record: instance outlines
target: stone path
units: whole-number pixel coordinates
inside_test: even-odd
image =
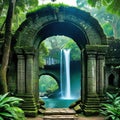
[[[50,108],[46,110],[45,113],[45,117],[44,115],[43,120],[77,120],[77,117],[75,117],[75,111],[71,109],[66,108],[58,109],[56,108],[52,109],[54,108],[50,109]]]
[[[56,108],[52,109],[54,108],[50,109],[50,108],[45,111],[45,115],[43,116],[38,116],[35,118],[27,118],[27,120],[104,120],[105,118],[100,116],[88,117],[86,117],[82,115],[78,116],[75,116],[75,112],[73,110],[66,108],[64,108],[60,109],[62,108],[58,109]]]

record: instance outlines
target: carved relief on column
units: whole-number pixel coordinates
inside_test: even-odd
[[[32,94],[33,92],[33,55],[29,54],[27,54],[26,57],[26,93]]]
[[[36,51],[34,58],[34,80],[33,78],[34,82],[34,86],[33,90],[35,95],[36,101],[36,102],[39,101],[39,66],[38,59],[39,55],[38,52],[40,51]]]
[[[87,93],[88,95],[92,95],[96,94],[96,52],[89,52],[88,54],[87,67]]]
[[[97,60],[97,87],[98,89],[97,90],[100,95],[102,95],[104,93],[105,81],[104,71],[105,63],[105,54],[101,54],[103,53],[99,54],[98,53]]]
[[[25,92],[25,59],[23,55],[17,55],[18,59],[17,66],[17,90],[18,94],[24,94]]]
[[[85,59],[86,55],[85,57],[86,54],[84,49],[82,49],[81,52],[81,65],[82,69],[81,72],[82,70],[81,75],[81,99],[83,103],[85,101],[86,91],[86,85],[85,87],[86,83],[86,57]]]

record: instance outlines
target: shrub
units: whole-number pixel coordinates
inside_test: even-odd
[[[106,116],[106,120],[120,120],[120,97],[118,93],[117,94],[113,94],[107,93],[108,98],[108,102],[103,104],[102,103],[101,113]]]
[[[24,101],[23,100],[19,98],[15,97],[11,97],[10,98],[9,93],[7,93],[3,95],[0,95],[0,120],[25,120],[25,118],[23,110],[20,108],[19,109],[20,102]]]

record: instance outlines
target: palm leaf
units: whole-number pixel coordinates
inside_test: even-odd
[[[22,114],[19,112],[18,113],[16,112],[14,107],[10,107],[5,110],[7,111],[12,115],[14,119],[18,119],[18,114]]]
[[[0,120],[4,120],[4,118],[0,116]]]
[[[8,97],[8,94],[10,93],[7,93],[3,95],[0,95],[0,120],[3,120],[4,118],[11,119],[12,120],[12,119],[16,120],[23,119],[24,120],[25,116],[24,118],[24,112],[18,107],[17,106],[21,103],[19,102],[23,101],[23,99],[15,97]]]
[[[114,98],[113,94],[111,94],[107,92],[108,93],[106,93],[109,98],[109,99],[113,100]]]
[[[0,115],[1,116],[11,118],[13,118],[13,115],[9,113],[5,112],[1,112]]]
[[[6,93],[6,94],[0,96],[0,102],[4,100],[9,94],[10,93]]]
[[[0,105],[7,103],[11,103],[14,102],[15,103],[16,101],[16,104],[18,100],[19,102],[24,100],[19,98],[13,97],[7,97],[3,99],[0,103]]]

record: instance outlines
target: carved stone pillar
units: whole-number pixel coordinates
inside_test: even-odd
[[[18,59],[17,66],[17,93],[20,94],[24,94],[25,92],[25,59],[23,55],[17,55]]]
[[[85,115],[90,115],[95,114],[99,112],[99,101],[100,103],[99,98],[98,94],[97,96],[97,91],[96,86],[97,88],[96,84],[97,86],[97,73],[96,75],[97,71],[96,73],[97,67],[96,60],[97,54],[97,50],[94,48],[97,46],[92,46],[88,45],[90,46],[86,46],[87,56],[87,71],[86,86],[86,97],[85,104],[86,106],[84,112],[85,110]]]
[[[87,67],[87,95],[90,96],[88,95],[92,96],[90,95],[96,95],[96,52],[92,52],[88,53]]]
[[[34,86],[33,89],[36,101],[37,103],[39,100],[39,66],[38,59],[39,55],[37,51],[36,52],[34,58],[34,66],[33,64],[34,70],[34,77],[33,75],[34,79],[33,77],[34,82]]]
[[[86,86],[85,88],[86,82],[86,77],[87,79],[86,75],[87,77],[86,72],[86,57],[85,59],[86,55],[84,48],[82,51],[81,49],[81,63],[82,61],[81,65],[82,69],[81,76],[81,99],[83,103],[85,102],[86,92]]]
[[[21,107],[24,111],[25,115],[28,116],[35,117],[37,115],[38,111],[37,104],[38,104],[35,99],[35,96],[33,91],[34,83],[33,85],[34,80],[33,82],[34,78],[33,76],[34,66],[33,68],[34,64],[33,65],[34,61],[34,49],[32,48],[26,48],[23,52],[23,49],[17,49],[16,47],[16,52],[18,57],[17,70],[17,86],[18,84],[17,88],[18,94],[17,92],[16,96],[21,98],[25,100],[24,101]],[[25,55],[26,53],[26,57]]]
[[[26,93],[28,94],[32,94],[33,92],[33,85],[34,87],[33,82],[33,55],[29,54],[27,54],[26,57]]]
[[[34,83],[33,79],[35,78],[33,76],[34,72],[33,74],[34,69],[33,64],[34,66],[33,62],[33,60],[34,62],[33,57],[34,59],[33,54],[28,54],[30,53],[26,54],[26,88],[25,86],[26,90],[25,88],[26,93],[23,95],[18,97],[20,97],[24,99],[24,103],[22,104],[22,108],[25,112],[26,117],[27,116],[31,116],[32,117],[36,116],[38,111],[37,106],[37,104],[35,100],[35,96],[33,90],[34,85],[33,81]]]
[[[106,51],[108,46],[104,45],[86,45],[87,59],[87,78],[86,83],[87,83],[86,87],[87,91],[86,94],[87,94],[85,103],[86,105],[85,110],[84,110],[86,115],[90,115],[95,113],[99,113],[100,103],[102,99],[100,98],[103,98],[99,95],[104,93],[104,67],[105,61],[104,59],[105,55],[105,51]]]
[[[104,94],[105,82],[105,77],[104,73],[106,72],[104,72],[105,62],[105,54],[100,53],[102,54],[99,53],[97,57],[97,91],[99,95],[103,95]]]

